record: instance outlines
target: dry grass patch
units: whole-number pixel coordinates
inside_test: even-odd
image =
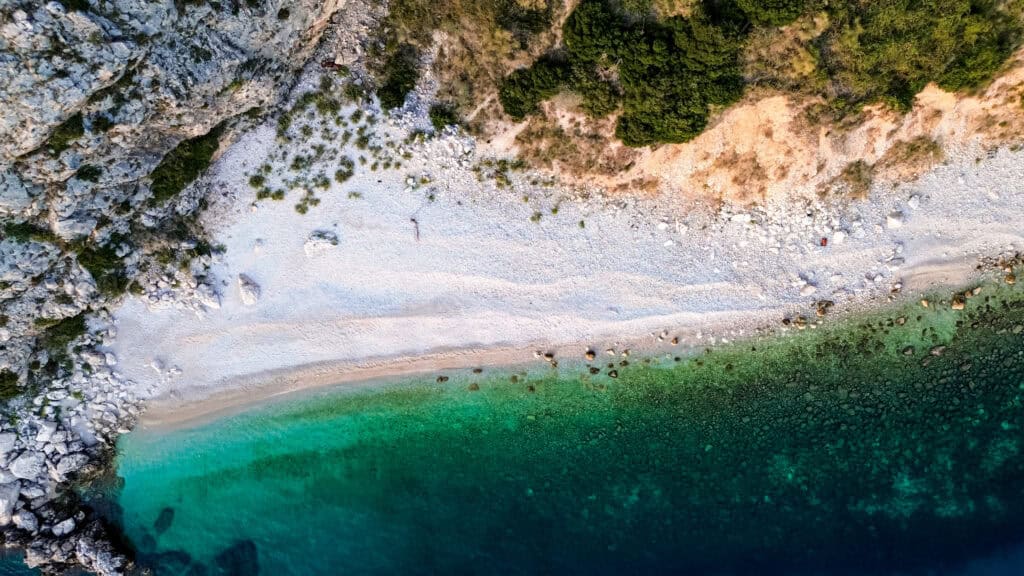
[[[874,166],[869,164],[862,160],[859,160],[849,163],[832,183],[830,187],[834,190],[838,188],[842,192],[848,197],[854,199],[864,199],[868,197],[874,180]]]
[[[907,180],[915,178],[942,162],[945,158],[945,153],[941,145],[931,137],[923,135],[910,140],[903,140],[895,142],[879,160],[874,167],[877,175],[888,180]]]

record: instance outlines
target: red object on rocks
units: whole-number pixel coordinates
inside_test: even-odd
[[[823,247],[827,247],[828,243],[828,239],[824,237],[822,237],[820,241],[820,246]]]

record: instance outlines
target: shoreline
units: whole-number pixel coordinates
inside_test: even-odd
[[[439,376],[459,377],[476,368],[495,370],[504,372],[549,370],[548,362],[537,356],[549,351],[553,353],[560,369],[581,370],[587,363],[583,353],[592,349],[597,355],[594,365],[601,365],[612,359],[621,360],[623,350],[634,360],[693,356],[703,349],[738,343],[781,339],[798,334],[803,330],[784,326],[778,321],[769,323],[766,312],[746,313],[746,319],[733,319],[737,326],[748,326],[760,320],[763,324],[747,336],[734,340],[724,339],[708,346],[672,344],[672,333],[618,338],[612,346],[575,342],[430,351],[416,355],[374,358],[358,361],[326,361],[302,365],[283,367],[235,377],[220,383],[212,390],[194,389],[174,390],[167,394],[152,398],[139,418],[137,428],[147,431],[172,431],[198,427],[280,401],[318,392],[363,390],[419,378],[431,380]],[[928,284],[926,289],[908,290],[893,298],[858,301],[815,322],[813,317],[805,329],[832,329],[838,324],[848,324],[861,317],[911,305],[922,297],[948,293],[944,302],[932,298],[933,305],[947,305],[951,295],[970,286],[992,282],[985,270],[971,274],[963,271],[952,281]],[[929,278],[940,275],[947,280],[953,271],[949,266],[930,266],[919,272]],[[729,325],[720,325],[719,330],[728,331]],[[608,356],[606,350],[614,350],[614,356]]]
[[[419,378],[434,379],[441,376],[458,378],[476,369],[484,369],[483,378],[490,369],[505,372],[534,372],[558,369],[578,370],[586,364],[584,354],[591,349],[597,354],[594,364],[602,364],[602,360],[633,358],[652,358],[664,355],[685,357],[697,353],[700,347],[671,344],[671,336],[659,342],[655,336],[618,338],[612,345],[588,345],[584,343],[540,343],[528,346],[505,346],[435,351],[406,356],[376,358],[359,361],[327,361],[303,365],[283,367],[236,377],[220,383],[212,390],[186,389],[152,398],[138,420],[137,427],[149,430],[172,430],[199,426],[283,399],[309,393],[343,388],[357,390]],[[541,355],[551,352],[558,366],[554,369]],[[769,332],[758,337],[779,337],[778,333]],[[614,350],[614,356],[608,356],[607,350]]]

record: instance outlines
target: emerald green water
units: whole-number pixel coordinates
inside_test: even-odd
[[[962,312],[917,306],[769,342],[740,344],[687,359],[616,365],[618,379],[573,368],[511,378],[508,373],[457,376],[445,383],[418,381],[353,392],[339,391],[289,400],[188,430],[132,433],[121,440],[117,485],[88,494],[135,547],[139,564],[159,574],[756,574],[946,574],[965,563],[994,556],[1024,541],[1024,411],[1024,297],[1018,289],[989,287]]]

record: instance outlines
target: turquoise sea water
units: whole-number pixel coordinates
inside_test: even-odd
[[[15,551],[0,550],[0,576],[37,576],[41,573],[37,570],[27,568],[23,561],[23,555]]]
[[[123,532],[141,566],[162,574],[316,575],[321,574],[1015,574],[1024,573],[1024,457],[1024,296],[1009,287],[989,287],[963,311],[915,306],[770,342],[738,344],[689,358],[597,365],[599,375],[578,367],[539,374],[461,374],[444,383],[413,381],[367,390],[306,395],[186,430],[132,433],[121,440],[116,481],[94,487],[85,494]]]

